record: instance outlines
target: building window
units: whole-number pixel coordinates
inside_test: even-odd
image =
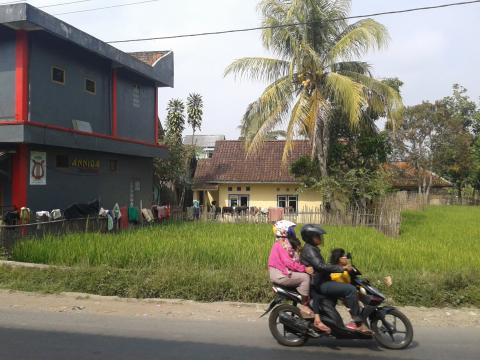
[[[284,208],[287,214],[288,213],[296,213],[298,210],[298,196],[296,195],[280,195],[278,196],[277,197],[277,206],[280,208]]]
[[[67,155],[57,155],[56,158],[56,167],[59,168],[68,168],[69,166],[69,160]]]
[[[246,191],[251,191],[251,190],[250,186],[246,186]]]
[[[230,192],[234,190],[233,189],[232,187],[228,187],[228,191]]]
[[[249,196],[247,195],[229,195],[229,206],[232,207],[248,207],[249,205]]]
[[[138,85],[134,85],[133,89],[133,93],[132,100],[133,107],[140,108],[140,86]]]
[[[239,186],[238,185],[236,189],[238,192],[242,191],[242,188]]]
[[[93,80],[89,79],[85,79],[85,91],[91,94],[95,95],[96,93],[96,82]]]
[[[63,85],[65,84],[65,70],[62,69],[58,67],[52,67],[51,78],[52,82]]]
[[[118,169],[118,160],[109,160],[109,170],[112,172],[116,172]]]

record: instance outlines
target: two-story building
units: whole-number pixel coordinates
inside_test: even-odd
[[[103,206],[110,208],[117,202],[121,205],[151,205],[153,193],[153,157],[167,157],[167,149],[158,144],[159,121],[157,113],[158,87],[173,87],[173,52],[125,53],[28,4],[0,5],[0,206],[29,207],[33,210],[46,210],[65,207],[72,203],[99,199]]]

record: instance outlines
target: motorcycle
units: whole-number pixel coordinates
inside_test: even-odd
[[[407,348],[413,340],[413,327],[407,316],[393,306],[381,306],[386,298],[379,290],[372,286],[368,279],[363,278],[361,273],[356,267],[352,265],[351,277],[352,285],[356,286],[359,292],[359,298],[362,305],[362,316],[368,327],[372,330],[372,334],[367,334],[346,328],[342,319],[336,308],[337,300],[322,296],[320,303],[320,316],[322,320],[331,330],[331,334],[327,335],[316,330],[313,324],[313,319],[305,319],[297,305],[301,303],[301,295],[294,290],[276,285],[272,288],[276,295],[261,318],[269,313],[269,328],[272,335],[281,345],[292,347],[304,345],[309,338],[316,338],[331,336],[337,339],[347,339],[368,340],[375,339],[377,343],[387,349],[398,350]],[[352,255],[348,254],[349,259]]]

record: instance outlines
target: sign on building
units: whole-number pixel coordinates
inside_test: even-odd
[[[47,181],[46,182],[47,160],[47,156],[46,152],[30,151],[30,185],[46,185]]]

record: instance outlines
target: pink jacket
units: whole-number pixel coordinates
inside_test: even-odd
[[[276,241],[273,246],[268,260],[268,266],[280,270],[283,274],[288,275],[291,271],[298,272],[305,272],[305,266],[300,263],[292,258],[289,253],[288,250],[283,247],[281,241]]]

